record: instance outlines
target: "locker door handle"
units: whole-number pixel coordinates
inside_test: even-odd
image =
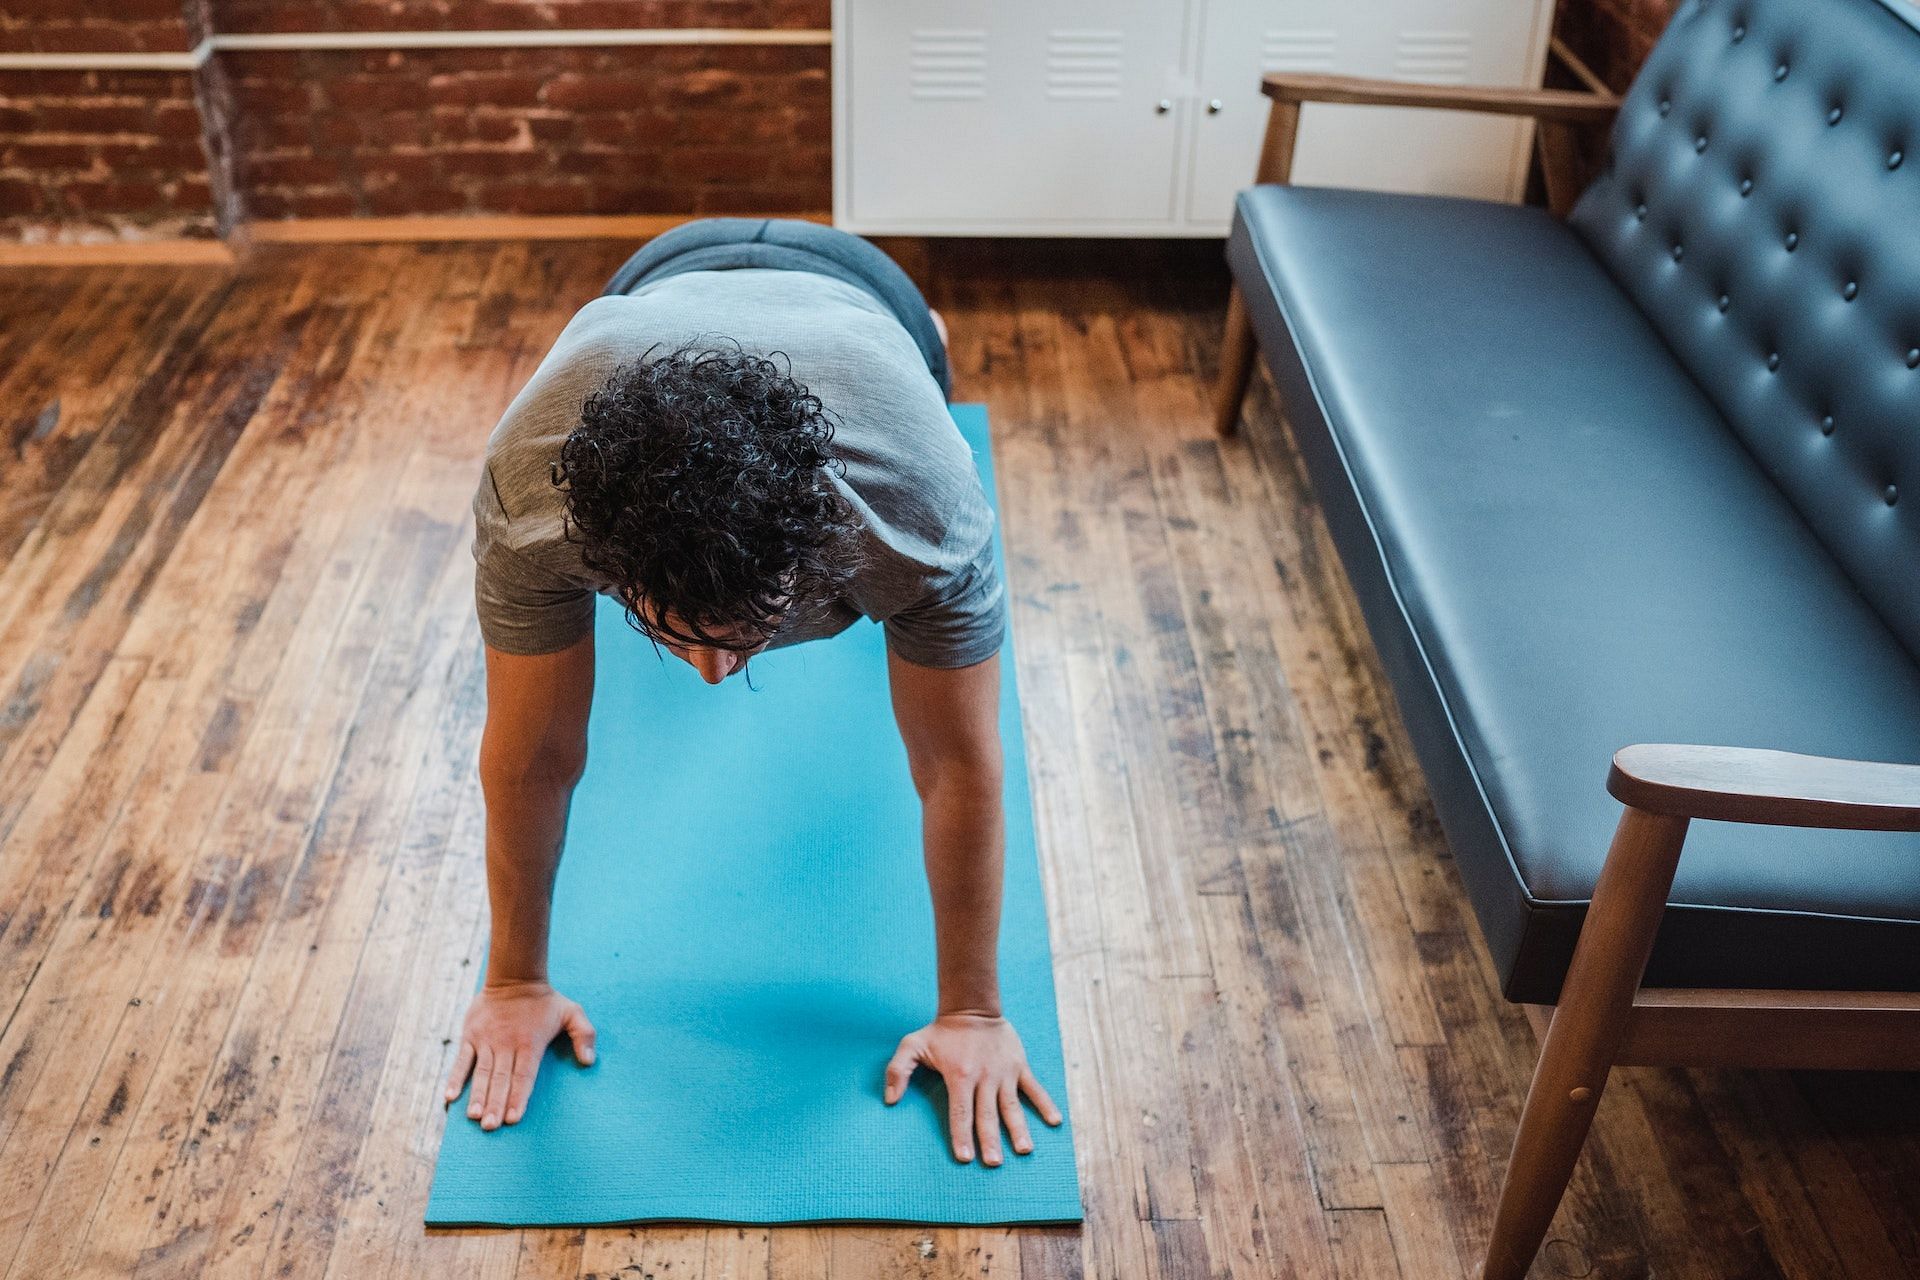
[[[1223,107],[1222,100],[1215,98],[1208,102],[1206,110],[1209,115],[1217,115],[1222,111]]]
[[[1173,107],[1173,103],[1170,99],[1162,98],[1156,105],[1155,110],[1156,114],[1163,115],[1170,113]]]

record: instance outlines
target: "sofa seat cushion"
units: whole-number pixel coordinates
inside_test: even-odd
[[[1426,770],[1441,820],[1511,998],[1549,1001],[1556,992],[1621,807],[1603,790],[1610,754],[1630,742],[1728,744],[1891,761],[1920,761],[1920,668],[1576,235],[1538,210],[1472,201],[1266,186],[1242,194],[1228,254],[1335,538]],[[1650,985],[1920,990],[1920,837],[1695,823],[1647,979]]]

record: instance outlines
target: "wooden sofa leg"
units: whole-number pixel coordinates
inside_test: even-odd
[[[1222,346],[1220,379],[1216,390],[1215,427],[1219,435],[1230,436],[1236,432],[1257,349],[1253,330],[1241,292],[1236,284],[1231,291]]]
[[[1567,1186],[1590,1127],[1627,1022],[1666,902],[1687,828],[1687,820],[1628,808],[1622,817],[1596,888],[1550,1025],[1523,1112],[1490,1240],[1482,1280],[1521,1280],[1529,1270]]]

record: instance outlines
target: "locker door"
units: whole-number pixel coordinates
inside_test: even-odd
[[[1203,5],[1198,106],[1193,119],[1193,158],[1185,213],[1194,223],[1227,227],[1235,193],[1251,183],[1269,106],[1257,87],[1265,72],[1285,70],[1364,75],[1433,83],[1537,84],[1544,56],[1549,5],[1540,0],[1208,0]],[[1313,104],[1303,110],[1292,180],[1301,183],[1518,200],[1522,196],[1532,132],[1530,122],[1452,113]]]
[[[1186,106],[1175,91],[1187,5],[1176,0],[846,0],[840,41],[848,149],[847,220],[862,227],[1027,225],[1168,222],[1173,218],[1176,153]]]

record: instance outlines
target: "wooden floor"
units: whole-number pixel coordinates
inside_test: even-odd
[[[1011,558],[1019,659],[1087,1214],[1084,1230],[700,1229],[426,1233],[420,1219],[443,1116],[434,1094],[484,945],[481,815],[473,760],[482,711],[480,645],[471,618],[468,502],[487,431],[555,334],[621,257],[614,244],[266,248],[238,268],[25,269],[0,276],[0,1273],[7,1276],[791,1277],[1467,1277],[1480,1251],[1535,1047],[1524,1016],[1499,1000],[1455,871],[1268,389],[1258,388],[1243,442],[1210,439],[1204,402],[1225,285],[1215,246],[900,246],[951,321],[959,396],[991,405]],[[1914,1078],[1622,1071],[1535,1277],[1888,1278],[1920,1274],[1920,1085]]]

